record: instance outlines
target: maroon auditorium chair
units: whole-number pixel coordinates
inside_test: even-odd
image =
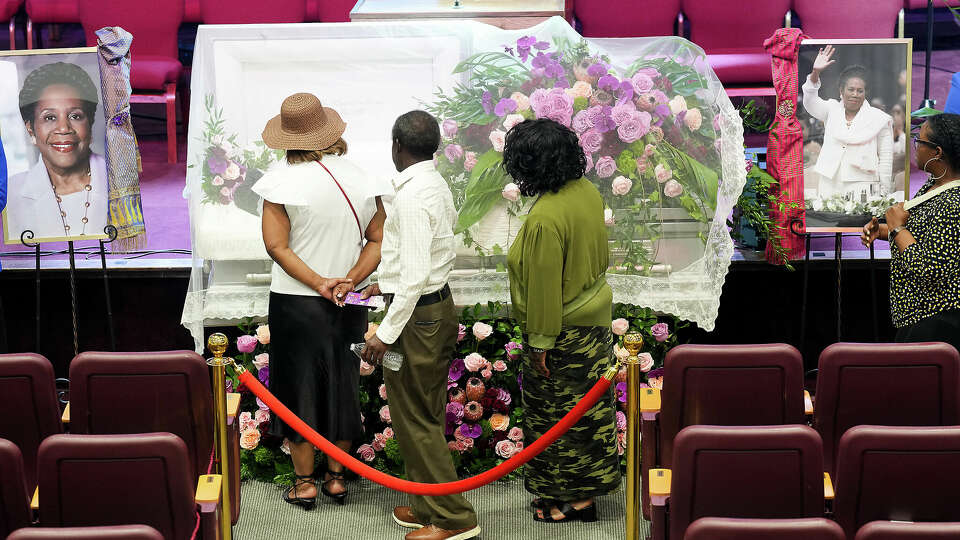
[[[300,23],[306,20],[306,7],[305,0],[273,0],[266,2],[259,0],[200,0],[201,17],[204,24],[248,24],[271,23]]]
[[[668,36],[675,34],[675,26],[680,10],[680,0],[644,0],[640,1],[630,0],[577,0],[574,5],[575,18],[582,24],[582,34],[586,37],[623,37]]]
[[[177,139],[176,114],[177,84],[183,68],[178,59],[177,33],[184,16],[184,2],[169,0],[140,0],[133,2],[126,0],[83,0],[80,5],[80,19],[85,31],[88,46],[97,45],[96,31],[102,27],[120,26],[133,35],[131,50],[131,85],[134,93],[131,97],[131,103],[163,103],[166,107],[166,128],[169,164],[177,162]]]
[[[708,56],[708,60],[723,85],[772,85],[771,57],[763,48],[764,41],[783,25],[785,16],[790,8],[790,0],[744,0],[737,2],[718,2],[714,0],[682,0],[681,8],[690,25],[690,40],[704,49]]]
[[[56,396],[54,372],[50,362],[41,355],[29,353],[16,354],[0,354],[0,411],[5,411],[0,416],[0,438],[7,439],[18,446],[23,457],[27,493],[32,493],[37,484],[37,449],[45,437],[62,432],[61,416]]]
[[[44,24],[73,24],[80,23],[79,9],[81,1],[89,0],[26,0],[26,10],[28,17],[26,31],[27,49],[34,49],[33,37],[34,31],[33,25],[37,23]]]
[[[822,468],[822,448],[819,435],[809,427],[802,425],[764,426],[714,426],[698,425],[685,428],[677,435],[672,469],[653,469],[645,480],[652,497],[651,531],[653,540],[682,540],[689,526],[701,517],[725,517],[779,519],[822,517],[824,510],[824,482]]]
[[[29,496],[25,486],[23,460],[19,448],[13,443],[0,437],[0,538],[6,538],[9,533],[16,530],[30,525]]]
[[[668,351],[664,363],[664,380],[669,381],[662,391],[644,389],[641,394],[642,423],[641,470],[645,479],[648,470],[657,467],[671,468],[675,437],[684,427],[692,425],[758,425],[801,424],[805,422],[802,357],[795,347],[785,344],[764,344],[760,345],[680,345]],[[644,490],[644,517],[649,513],[647,494]]]
[[[941,343],[878,344],[838,343],[827,347],[820,355],[813,426],[823,438],[825,471],[834,475],[839,442],[843,434],[851,427],[864,424],[896,426],[939,426],[960,424],[960,355],[951,345]]]
[[[184,8],[183,23],[202,23],[203,21],[201,13],[201,4],[200,0],[184,0]]]
[[[163,540],[163,536],[154,528],[144,525],[116,525],[114,526],[84,527],[61,527],[57,528],[51,527],[47,528],[39,527],[21,529],[9,536],[6,540],[60,540],[67,538],[74,540]]]
[[[135,353],[85,352],[74,358],[70,366],[71,395],[70,408],[71,433],[94,434],[128,434],[148,432],[169,432],[181,437],[189,450],[191,476],[207,474],[211,463],[214,441],[214,406],[208,367],[204,358],[192,351],[163,351]],[[240,498],[239,457],[239,422],[231,421],[228,427],[228,443],[231,449],[230,464],[231,512],[234,523],[239,517]],[[234,410],[229,411],[235,416],[239,395],[234,394],[231,400]]]
[[[898,18],[903,7],[903,0],[845,0],[838,2],[824,2],[820,0],[793,0],[792,5],[801,22],[804,33],[815,39],[844,38],[858,39],[869,38],[891,38],[897,35]],[[935,0],[938,7],[943,5],[940,0]]]
[[[847,431],[841,438],[835,486],[834,517],[852,539],[859,528],[872,521],[960,522],[960,426],[931,427],[859,426]]]
[[[44,527],[80,527],[110,525],[142,524],[155,528],[167,540],[188,540],[198,528],[203,540],[218,539],[219,475],[193,476],[186,445],[180,438],[170,433],[145,433],[133,435],[55,435],[46,439],[40,449],[39,509],[40,525]]]
[[[846,540],[843,530],[837,523],[824,518],[768,519],[725,518],[705,517],[695,521],[687,529],[683,540]]]
[[[853,540],[955,540],[960,537],[960,523],[924,523],[881,521],[875,521],[867,524],[860,528]]]
[[[9,21],[9,46],[10,50],[14,50],[16,48],[15,21],[14,17],[24,0],[0,0],[0,21]]]

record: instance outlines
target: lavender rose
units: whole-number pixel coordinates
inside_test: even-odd
[[[616,163],[612,157],[608,156],[603,156],[597,161],[595,166],[597,174],[600,178],[607,178],[613,175],[616,170]]]
[[[665,323],[656,323],[651,328],[651,334],[655,339],[656,341],[661,342],[665,341],[669,336],[669,326]]]
[[[584,149],[585,153],[591,154],[599,151],[603,141],[603,135],[596,130],[591,128],[583,132],[580,136],[579,141],[582,148]]]
[[[611,113],[611,117],[618,127],[635,115],[637,111],[635,106],[632,102],[628,101],[612,107]]]
[[[631,77],[630,81],[634,90],[635,94],[640,95],[650,92],[654,88],[654,83],[652,79],[648,74],[641,71],[639,71]]]
[[[256,337],[248,335],[244,335],[237,338],[237,347],[239,352],[244,353],[249,353],[254,351],[258,343],[258,341]]]
[[[444,135],[448,138],[453,138],[457,134],[458,130],[458,126],[456,121],[451,119],[447,119],[442,122],[441,127]]]
[[[624,121],[617,130],[617,134],[623,142],[630,143],[638,140],[648,132],[650,127],[651,117],[649,113],[641,111],[634,114]]]

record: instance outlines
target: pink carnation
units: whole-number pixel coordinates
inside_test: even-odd
[[[612,108],[611,117],[618,127],[635,115],[637,112],[635,105],[631,101],[627,101]]]
[[[445,147],[444,152],[447,159],[452,163],[458,161],[463,155],[463,150],[461,146],[456,144],[450,144]]]
[[[616,426],[618,430],[625,430],[627,426],[626,418],[625,414],[621,411],[616,411]]]
[[[529,105],[537,116],[542,118],[541,111],[547,111],[549,100],[549,89],[537,88],[529,97]]]
[[[254,414],[254,420],[257,425],[270,421],[271,416],[269,410],[258,409]]]
[[[238,420],[239,422],[240,431],[244,431],[250,429],[255,429],[257,425],[254,421],[252,412],[245,411],[240,413]]]
[[[666,182],[671,179],[672,175],[672,170],[668,167],[662,164],[658,164],[654,169],[655,176],[657,181],[662,184]]]
[[[512,427],[509,431],[507,435],[508,439],[516,442],[523,440],[523,430],[519,427]]]
[[[477,156],[475,152],[469,152],[469,151],[465,153],[464,163],[464,167],[467,172],[471,171],[475,166],[477,162]]]
[[[458,130],[458,126],[456,121],[451,119],[447,119],[442,122],[441,128],[444,134],[448,138],[452,138],[457,134]]]
[[[386,443],[386,439],[382,433],[374,433],[374,439],[371,444],[374,450],[378,451],[382,451],[385,447]]]
[[[389,427],[387,427],[382,432],[384,437],[388,440],[393,438],[395,434],[393,429]]]
[[[373,447],[369,444],[364,444],[359,446],[356,452],[361,458],[363,461],[370,462],[375,459],[376,452]]]
[[[698,130],[701,126],[702,122],[702,114],[699,109],[695,108],[691,108],[693,109],[688,109],[684,118],[684,122],[686,126],[689,130],[694,131]]]
[[[595,166],[597,174],[600,178],[607,178],[613,175],[616,170],[616,163],[612,157],[608,156],[603,156],[597,161]]]
[[[379,415],[381,420],[385,423],[391,423],[391,418],[388,404],[379,409]]]
[[[480,370],[485,366],[486,360],[484,357],[477,353],[471,353],[464,358],[464,364],[467,370],[472,372],[476,372]]]
[[[245,430],[240,433],[240,442],[239,440],[240,447],[246,450],[253,450],[257,448],[261,437],[260,431],[254,428]]]

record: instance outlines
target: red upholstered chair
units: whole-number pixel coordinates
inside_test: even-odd
[[[163,536],[154,528],[144,525],[117,525],[113,526],[85,527],[29,528],[21,529],[9,536],[6,540],[60,540],[67,538],[74,540],[163,540]]]
[[[9,533],[16,530],[30,525],[29,496],[25,486],[23,460],[19,448],[13,443],[0,437],[0,538],[6,538]]]
[[[875,521],[865,525],[858,530],[854,540],[954,540],[960,537],[960,523],[916,523],[881,521]]]
[[[146,433],[134,435],[54,435],[45,440],[40,449],[39,509],[41,525],[45,527],[79,527],[109,525],[143,524],[156,529],[168,540],[189,539],[198,525],[198,505],[200,510],[199,527],[204,540],[217,539],[220,475],[201,476],[199,480],[192,474],[187,447],[180,438],[170,433]]]
[[[859,426],[850,429],[841,437],[836,480],[835,518],[849,537],[853,538],[859,528],[872,521],[960,522],[960,437],[960,426],[929,427]]]
[[[86,434],[128,434],[150,432],[169,432],[181,437],[189,450],[191,476],[206,474],[211,463],[214,441],[214,407],[208,367],[205,360],[193,351],[164,351],[136,353],[84,352],[74,358],[70,366],[71,394],[71,432]],[[239,422],[232,421],[228,427],[229,445],[233,451],[230,460],[231,511],[234,522],[239,518],[240,495],[239,484]]]
[[[23,0],[0,0],[0,21],[9,21],[9,44],[10,50],[14,50],[16,45],[15,40],[15,21],[14,16],[23,3]]]
[[[848,0],[826,3],[820,0],[793,0],[793,9],[800,19],[804,33],[815,39],[840,38],[896,38],[898,18],[903,7],[903,0]]]
[[[813,425],[823,438],[825,471],[833,474],[836,470],[837,449],[842,435],[851,427],[864,424],[898,426],[939,426],[960,424],[960,355],[951,345],[940,343],[880,344],[839,343],[828,346],[820,355],[814,421]]]
[[[745,0],[733,3],[710,0],[682,0],[681,8],[690,25],[690,40],[703,48],[708,55],[708,59],[722,84],[760,84],[769,87],[772,83],[771,56],[763,50],[763,42],[783,25],[785,16],[790,8],[790,0]]]
[[[574,5],[575,18],[581,23],[583,35],[587,37],[622,37],[667,36],[676,34],[674,29],[680,10],[680,0],[645,0],[640,2],[628,0],[577,0]]]
[[[201,4],[200,0],[184,0],[184,11],[183,22],[188,23],[202,23],[203,21],[201,11]]]
[[[644,389],[641,395],[642,423],[641,471],[645,479],[648,470],[657,467],[671,468],[673,462],[675,437],[684,427],[692,425],[756,425],[801,424],[805,422],[802,355],[793,347],[786,344],[766,344],[762,345],[680,345],[667,352],[664,364],[664,390]],[[644,516],[648,515],[649,505],[644,491]]]
[[[809,427],[801,425],[773,426],[711,426],[699,425],[685,428],[677,435],[672,469],[652,469],[645,485],[651,492],[653,505],[652,510],[651,531],[653,540],[683,539],[689,525],[701,517],[729,517],[779,519],[822,517],[824,509],[824,485],[822,467],[822,448],[819,435]]]
[[[306,9],[305,0],[274,0],[267,2],[260,0],[200,0],[201,17],[204,24],[245,24],[268,23],[299,23],[305,21]]]
[[[687,529],[683,540],[846,540],[843,530],[837,523],[824,518],[770,519],[722,518],[705,517],[695,521]]]
[[[316,0],[316,19],[307,19],[322,22],[350,22],[350,12],[357,2],[353,0]]]
[[[45,437],[62,432],[59,408],[56,397],[54,371],[49,361],[41,355],[29,353],[0,355],[0,411],[7,411],[7,414],[0,414],[0,438],[7,439],[19,447],[24,459],[26,488],[30,494],[37,486],[37,449]]]
[[[177,162],[176,121],[176,90],[178,81],[183,68],[178,59],[177,31],[183,19],[184,4],[180,1],[166,0],[139,0],[135,3],[124,0],[82,0],[80,16],[87,38],[87,44],[93,46],[97,44],[95,32],[102,27],[120,26],[132,34],[134,38],[131,47],[131,85],[135,93],[131,98],[131,103],[165,103],[169,163]]]
[[[79,7],[81,0],[26,0],[26,9],[28,16],[26,31],[27,43],[27,48],[31,50],[34,46],[33,39],[33,27],[34,23],[46,24],[69,23],[75,24],[80,22]]]

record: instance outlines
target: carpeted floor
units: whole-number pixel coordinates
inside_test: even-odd
[[[390,514],[394,506],[407,503],[404,495],[363,479],[348,484],[350,494],[346,505],[341,507],[324,498],[314,510],[308,512],[280,501],[281,490],[271,484],[249,481],[242,485],[242,517],[234,529],[234,538],[241,540],[282,540],[399,539],[410,530],[396,526]],[[535,523],[528,505],[531,498],[519,482],[502,483],[498,482],[468,493],[467,497],[477,510],[484,540],[525,539],[592,540],[623,539],[625,535],[624,491],[623,486],[612,494],[598,499],[600,521],[593,523],[574,522],[562,524]],[[641,533],[645,538],[649,525],[644,521]]]

